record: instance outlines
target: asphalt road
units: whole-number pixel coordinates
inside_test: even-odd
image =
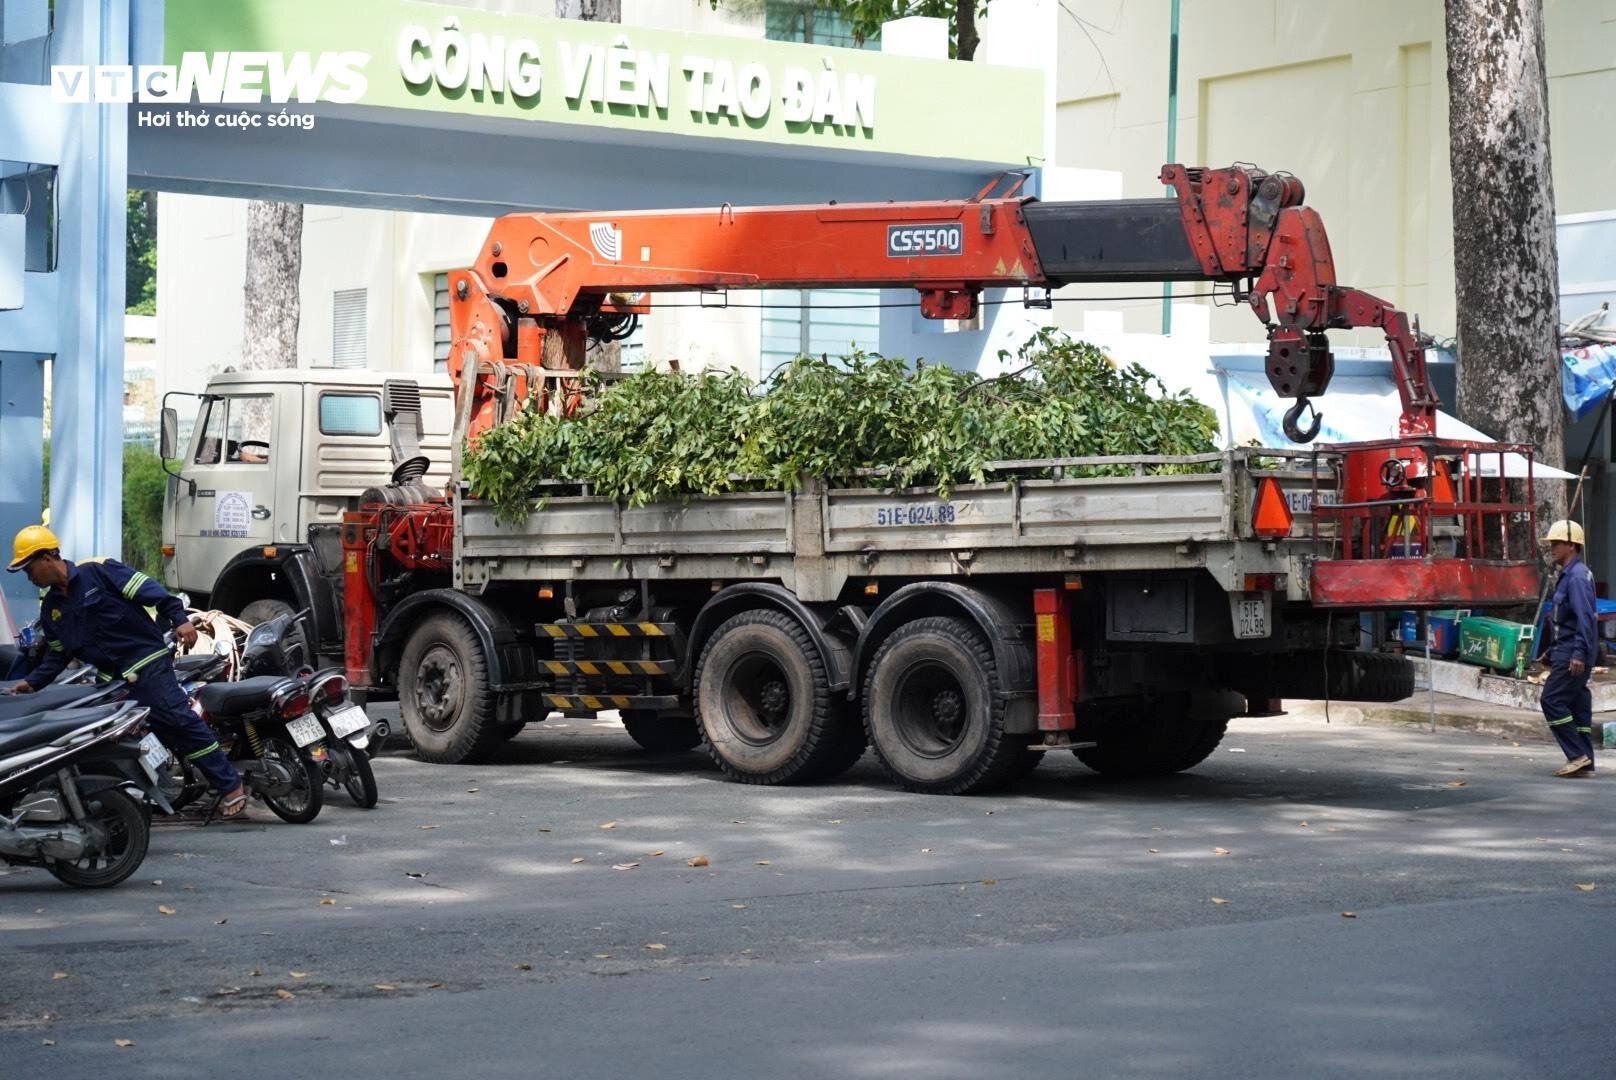
[[[1611,974],[1616,967],[1616,779],[1556,781],[1554,748],[1458,734],[1284,719],[1239,721],[1213,759],[1191,774],[1149,783],[1106,782],[1060,754],[1012,793],[982,798],[916,797],[893,788],[868,757],[842,783],[769,790],[727,783],[697,755],[645,756],[612,723],[581,721],[524,734],[497,765],[448,768],[389,754],[376,762],[383,804],[364,813],[337,796],[313,825],[288,827],[256,807],[253,824],[159,829],[140,874],[112,892],[73,892],[39,871],[0,871],[0,1078],[382,1076],[964,1078],[1007,1076],[1535,1077],[1607,1075],[1616,1054]]]

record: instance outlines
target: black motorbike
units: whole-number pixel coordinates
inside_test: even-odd
[[[150,828],[148,804],[170,809],[157,783],[156,763],[168,754],[152,736],[141,737],[147,710],[129,701],[85,705],[86,700],[103,696],[95,687],[49,687],[35,694],[0,696],[0,860],[9,864],[41,866],[65,884],[86,888],[113,886],[128,878],[142,864],[148,848]]]

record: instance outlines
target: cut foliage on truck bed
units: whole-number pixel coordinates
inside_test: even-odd
[[[474,494],[491,502],[503,520],[521,519],[544,481],[586,482],[594,493],[638,506],[664,499],[767,487],[794,488],[804,474],[845,482],[868,470],[882,470],[881,483],[892,487],[937,486],[983,481],[989,462],[1099,455],[1188,455],[1213,451],[1217,424],[1213,411],[1186,393],[1169,394],[1157,379],[1139,365],[1119,366],[1097,348],[1045,328],[1017,350],[1013,370],[995,378],[860,352],[836,359],[802,357],[781,366],[759,386],[738,372],[645,372],[593,387],[590,410],[568,420],[526,408],[467,447],[464,472]],[[1161,466],[1162,471],[1183,471],[1187,466]]]

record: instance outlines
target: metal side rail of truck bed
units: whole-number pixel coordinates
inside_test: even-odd
[[[878,473],[860,478],[866,486],[837,488],[810,477],[796,490],[744,491],[629,507],[575,485],[553,484],[523,520],[501,524],[492,505],[464,496],[456,500],[454,585],[475,594],[498,582],[579,580],[777,580],[807,603],[835,600],[850,579],[968,577],[984,575],[1204,569],[1229,593],[1248,589],[1251,577],[1273,578],[1272,588],[1291,601],[1308,600],[1308,566],[1330,531],[1314,529],[1310,510],[1316,497],[1328,501],[1336,481],[1332,454],[1243,449],[1195,456],[1088,457],[994,463],[985,482],[938,488],[883,488]],[[1278,484],[1294,522],[1288,538],[1264,539],[1254,532],[1251,509],[1259,483],[1270,476]]]

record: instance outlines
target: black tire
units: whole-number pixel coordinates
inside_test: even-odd
[[[251,602],[243,608],[238,617],[244,622],[254,626],[284,615],[288,616],[296,614],[297,609],[285,601],[274,599],[263,599]],[[312,669],[318,667],[318,659],[308,634],[306,622],[299,620],[286,636],[288,654],[292,651],[289,646],[293,641],[299,645],[303,664]]]
[[[731,617],[716,629],[700,655],[695,682],[696,704],[704,749],[726,775],[743,783],[772,784],[823,779],[844,762],[848,751],[846,710],[838,707],[825,664],[807,631],[797,620],[774,610],[753,610]]]
[[[496,697],[489,689],[488,663],[476,634],[461,617],[443,612],[424,621],[411,633],[401,656],[398,679],[400,714],[418,757],[432,763],[454,764],[478,762],[490,758],[505,740],[505,727],[496,720]]]
[[[80,888],[103,888],[116,885],[125,880],[139,868],[147,853],[150,834],[149,816],[143,808],[118,788],[107,788],[84,798],[86,810],[93,820],[107,830],[107,843],[102,853],[69,863],[57,860],[46,865],[47,871],[63,883]]]
[[[701,744],[702,735],[700,726],[693,717],[670,717],[648,710],[623,710],[620,714],[621,721],[628,735],[642,748],[652,753],[677,753],[693,750]]]
[[[262,796],[264,803],[277,816],[290,824],[305,824],[313,821],[323,809],[324,791],[324,775],[321,766],[305,753],[297,748],[290,738],[277,734],[262,737],[263,757],[276,759],[291,775],[294,790],[286,795]]]
[[[1075,755],[1088,767],[1108,777],[1131,779],[1167,776],[1196,766],[1212,753],[1224,736],[1230,715],[1223,694],[1193,695],[1179,694],[1158,699],[1139,716],[1112,720],[1096,733],[1097,746],[1073,750]]]
[[[342,782],[343,787],[357,806],[362,809],[373,809],[379,801],[379,794],[372,766],[366,753],[344,743],[339,746],[329,748],[327,753],[345,757],[348,763],[346,774]]]
[[[887,774],[909,791],[945,794],[969,794],[1001,786],[1027,767],[1024,743],[1030,736],[1010,736],[1004,730],[1006,708],[991,647],[974,626],[961,618],[928,616],[900,627],[883,642],[870,664],[864,687],[864,723],[868,738]]]
[[[1358,666],[1352,700],[1368,702],[1396,702],[1412,696],[1415,690],[1415,676],[1414,665],[1407,657],[1384,653],[1357,653],[1352,655]]]

